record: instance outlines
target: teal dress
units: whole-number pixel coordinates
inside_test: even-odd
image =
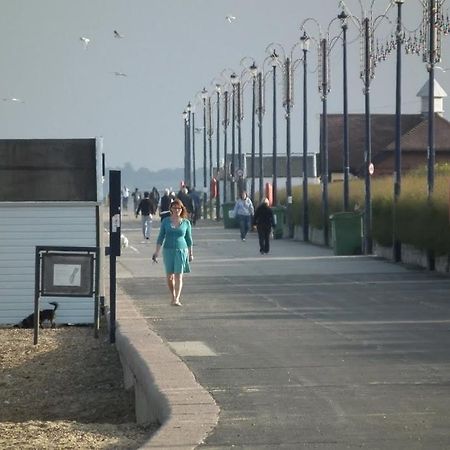
[[[189,247],[193,246],[191,224],[188,219],[183,219],[178,227],[173,227],[171,221],[170,217],[162,219],[159,235],[156,243],[162,246],[165,269],[167,274],[175,273],[177,274],[190,272],[189,257]]]

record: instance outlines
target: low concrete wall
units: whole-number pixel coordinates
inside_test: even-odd
[[[116,337],[116,345],[124,371],[125,388],[134,389],[135,397],[136,419],[139,424],[158,423],[162,425],[158,430],[141,449],[193,449],[199,445],[214,428],[218,422],[219,408],[209,393],[198,383],[184,362],[172,352],[156,333],[151,330],[147,322],[135,307],[132,301],[122,292],[118,292],[118,301]]]

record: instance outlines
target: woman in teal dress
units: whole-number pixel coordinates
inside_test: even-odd
[[[163,257],[167,278],[167,282],[172,298],[171,304],[175,306],[182,306],[180,299],[183,285],[183,273],[190,273],[190,263],[193,259],[192,245],[193,245],[190,221],[187,219],[188,215],[186,208],[179,199],[175,199],[170,206],[170,217],[162,219],[159,235],[156,244],[156,249],[152,260],[157,261],[161,247],[163,250]]]

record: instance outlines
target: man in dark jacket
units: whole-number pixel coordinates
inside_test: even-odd
[[[164,195],[161,197],[160,202],[160,210],[159,214],[161,219],[161,221],[165,218],[170,216],[170,205],[172,201],[172,199],[170,195],[170,190],[166,188],[164,191]]]
[[[154,213],[155,215],[156,210],[156,206],[154,202],[149,197],[149,192],[144,192],[144,198],[140,202],[137,208],[136,213],[136,219],[141,212],[142,230],[145,240],[149,240],[152,226],[152,217]]]
[[[253,219],[253,225],[257,227],[257,230],[259,239],[260,253],[263,255],[269,253],[270,247],[270,237],[272,229],[275,225],[273,212],[269,205],[269,200],[265,197],[262,202],[258,207],[255,212]]]

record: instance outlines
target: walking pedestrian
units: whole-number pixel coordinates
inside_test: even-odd
[[[130,192],[127,186],[125,185],[124,184],[122,191],[122,202],[123,210],[126,211],[128,210],[128,203]]]
[[[161,197],[160,204],[160,210],[159,214],[161,219],[161,221],[165,218],[170,216],[170,205],[172,201],[172,199],[170,195],[170,191],[167,187],[164,191],[164,195]]]
[[[274,217],[273,212],[269,205],[269,200],[266,198],[264,198],[261,204],[256,208],[255,213],[253,219],[253,226],[256,226],[259,240],[260,252],[263,255],[269,253],[270,247],[270,238],[272,230],[275,226]]]
[[[145,240],[149,240],[151,232],[153,215],[156,211],[156,206],[153,200],[150,199],[149,192],[144,192],[144,198],[140,202],[136,210],[136,218],[141,214],[142,229],[143,235]]]
[[[190,272],[190,263],[193,259],[193,253],[192,249],[193,245],[191,229],[191,224],[188,218],[186,208],[179,199],[175,199],[170,206],[170,217],[164,218],[161,223],[160,232],[157,241],[156,249],[152,258],[156,263],[161,247],[163,248],[163,257],[167,280],[167,284],[172,298],[171,303],[174,306],[182,306],[181,299],[181,295],[183,284],[183,274]]]
[[[134,190],[131,195],[133,199],[133,202],[134,212],[136,212],[140,201],[141,199],[141,195],[137,187]]]
[[[242,191],[240,199],[236,201],[233,212],[239,223],[240,227],[240,232],[241,240],[245,241],[247,233],[250,229],[252,216],[254,215],[254,208],[252,202],[248,196],[246,191]]]
[[[196,189],[194,186],[189,194],[189,195],[192,201],[193,208],[192,223],[194,225],[196,225],[197,220],[199,220],[201,216],[201,198],[200,194]]]

